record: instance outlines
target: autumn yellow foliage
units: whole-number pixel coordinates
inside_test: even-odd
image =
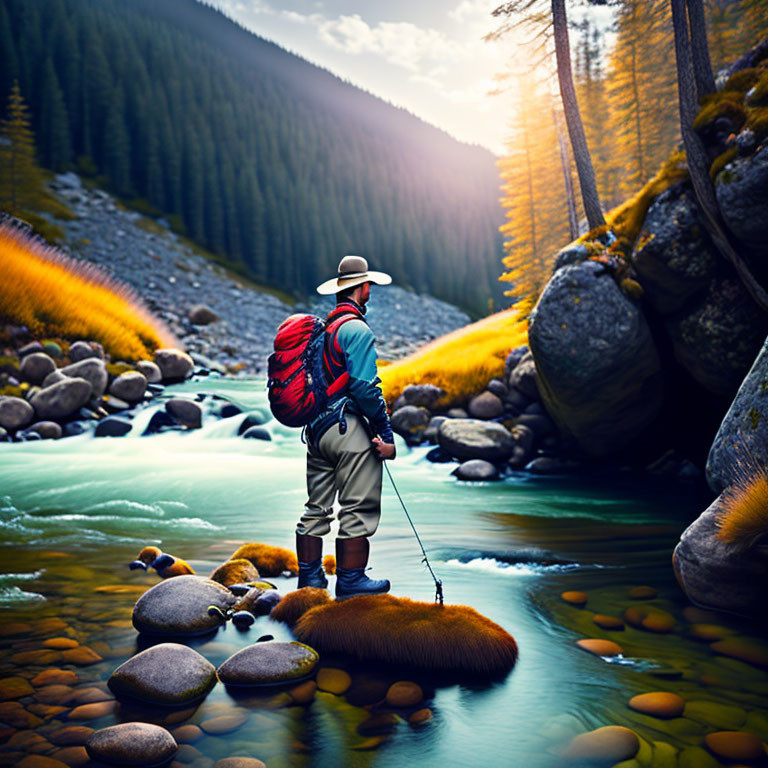
[[[730,543],[740,551],[746,551],[756,544],[762,537],[768,536],[768,474],[763,470],[749,472],[743,471],[734,483],[723,493],[720,513],[717,520],[718,528],[717,536],[720,540]]]
[[[9,225],[2,225],[0,231],[0,319],[27,327],[36,338],[53,337],[72,340],[80,339],[97,340],[115,359],[134,360],[150,358],[155,349],[162,347],[180,347],[179,343],[161,321],[155,318],[132,289],[112,278],[96,266],[78,261]]]
[[[411,384],[432,384],[445,390],[446,394],[439,402],[439,406],[448,407],[465,402],[469,396],[483,389],[491,379],[502,374],[506,355],[514,348],[527,343],[527,322],[516,309],[512,308],[497,313],[436,339],[407,357],[380,368],[379,372],[385,397],[390,403],[400,395],[405,387]]]

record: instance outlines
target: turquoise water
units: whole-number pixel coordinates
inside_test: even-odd
[[[678,690],[688,697],[741,707],[746,714],[761,710],[766,674],[751,665],[717,656],[708,646],[691,638],[682,611],[688,604],[674,581],[669,557],[681,530],[706,506],[706,498],[688,488],[653,485],[625,474],[581,480],[518,475],[503,482],[478,485],[457,482],[450,474],[455,465],[428,463],[425,448],[409,449],[400,442],[397,459],[389,466],[445,588],[446,602],[471,605],[510,632],[517,640],[521,656],[510,676],[491,684],[468,680],[458,682],[409,672],[428,692],[433,721],[417,729],[403,722],[379,743],[367,745],[354,728],[362,713],[340,697],[322,692],[309,707],[278,707],[265,696],[237,702],[219,685],[187,720],[194,723],[233,709],[250,717],[234,734],[198,740],[190,765],[246,752],[270,765],[365,765],[388,766],[501,765],[546,766],[555,764],[559,749],[573,734],[608,724],[630,725],[649,742],[661,739],[679,750],[698,748],[709,725],[672,730],[626,708],[631,695],[648,690]],[[244,542],[259,541],[292,548],[295,524],[305,500],[304,451],[297,432],[269,421],[273,442],[237,438],[241,415],[226,419],[206,418],[202,430],[139,437],[155,406],[138,416],[132,433],[122,438],[75,437],[60,441],[0,446],[0,518],[4,575],[0,575],[0,616],[5,624],[60,616],[67,626],[63,633],[103,651],[104,661],[81,669],[81,684],[100,683],[135,650],[136,635],[127,621],[139,589],[155,583],[158,577],[126,568],[142,547],[150,543],[189,561],[198,573],[207,574]],[[372,540],[372,575],[391,579],[394,594],[431,602],[435,591],[403,511],[385,476],[381,526]],[[661,636],[633,629],[611,634],[590,623],[593,611],[621,616],[630,586],[649,583],[660,591],[654,603],[678,619],[672,634]],[[214,394],[267,414],[263,381],[211,379],[170,387],[166,394]],[[216,663],[266,633],[288,640],[288,629],[262,616],[247,634],[228,626],[213,639],[191,643]],[[34,630],[5,639],[0,657],[2,676],[31,677],[46,665],[26,668],[9,660],[18,651],[42,647]],[[575,641],[587,634],[627,644],[624,655],[610,663],[576,648]],[[164,715],[127,709],[84,723],[96,728],[134,716],[161,719]],[[570,588],[589,593],[588,611],[567,606],[558,596]],[[402,670],[366,669],[338,659],[322,661],[348,667],[354,675],[403,675]],[[720,687],[704,686],[698,679],[714,670],[728,682]],[[653,676],[653,671],[672,666],[681,674],[675,681]],[[295,579],[273,578],[282,593],[295,588]],[[17,751],[6,743],[0,750],[6,765]],[[64,711],[47,719],[44,729],[69,717]],[[719,617],[734,632],[756,632]]]

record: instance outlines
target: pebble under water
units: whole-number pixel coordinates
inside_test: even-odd
[[[519,662],[505,679],[485,682],[321,657],[320,687],[308,703],[288,687],[229,690],[219,683],[197,706],[163,710],[113,698],[105,683],[114,669],[148,644],[130,624],[135,600],[159,579],[156,574],[127,568],[143,546],[153,544],[188,561],[198,574],[207,575],[243,542],[258,541],[293,548],[294,526],[305,502],[304,451],[298,432],[268,421],[272,442],[236,437],[242,416],[206,419],[201,430],[140,437],[157,404],[140,413],[127,437],[94,439],[86,435],[0,447],[0,765],[91,766],[82,744],[88,730],[138,719],[165,725],[181,744],[174,765],[210,768],[226,757],[256,757],[270,766],[451,766],[496,765],[541,768],[562,765],[677,766],[684,768],[735,765],[706,746],[705,736],[720,731],[745,731],[768,741],[768,645],[764,628],[735,617],[690,607],[674,578],[669,558],[680,533],[708,501],[690,488],[657,485],[628,476],[582,479],[517,475],[497,484],[459,483],[449,474],[455,465],[428,463],[425,448],[409,450],[399,442],[397,460],[389,465],[444,587],[446,602],[470,605],[514,635],[519,647]],[[431,602],[435,590],[396,496],[385,477],[381,527],[372,539],[371,576],[391,579],[393,594]],[[562,756],[575,735],[613,724],[628,727],[640,736],[640,751],[628,762],[603,756],[589,763]],[[286,626],[262,616],[243,631],[229,623],[210,636],[183,640],[216,665],[264,635],[292,639]],[[167,387],[166,395],[216,394],[268,415],[263,381],[211,379]],[[674,692],[686,700],[682,714],[663,720],[628,707],[631,697],[655,691]],[[389,685],[399,679],[419,683],[425,700],[403,709],[380,704]],[[627,622],[624,611],[650,605],[662,620],[654,632]],[[609,640],[621,646],[618,656],[598,656],[576,645],[583,638]],[[603,629],[592,620],[596,614],[619,619],[624,629]],[[296,588],[296,578],[272,577],[281,594]],[[631,588],[651,586],[657,595],[629,597]],[[768,765],[764,752],[739,764]],[[576,591],[586,594],[567,602],[560,594]]]

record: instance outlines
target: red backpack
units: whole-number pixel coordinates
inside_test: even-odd
[[[362,316],[354,305],[342,302],[324,319],[310,314],[294,314],[285,319],[278,328],[274,343],[274,352],[268,357],[268,378],[267,385],[270,408],[275,418],[286,426],[299,427],[307,425],[322,412],[329,400],[347,385],[349,378],[342,349],[337,339],[338,330],[344,322]]]

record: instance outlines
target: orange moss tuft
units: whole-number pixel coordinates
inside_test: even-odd
[[[385,398],[391,404],[408,385],[430,383],[443,389],[447,394],[437,403],[438,407],[447,407],[465,402],[471,395],[483,389],[492,378],[502,375],[506,357],[511,349],[527,343],[527,327],[523,315],[515,307],[495,314],[434,340],[417,351],[380,369],[379,373]]]
[[[738,551],[745,552],[757,544],[760,539],[768,534],[768,475],[764,470],[751,473],[743,473],[721,496],[721,511],[717,519],[718,530],[717,538],[734,546]]]
[[[298,561],[295,553],[287,549],[260,543],[247,543],[238,548],[231,556],[230,561],[242,558],[250,561],[263,576],[277,576],[287,571],[294,575],[298,574]]]
[[[331,602],[331,599],[327,590],[313,587],[305,587],[286,594],[273,609],[270,615],[272,619],[283,622],[291,628],[308,611],[312,608]]]
[[[256,568],[250,561],[244,558],[232,559],[218,566],[210,575],[210,579],[228,587],[234,584],[240,584],[257,581],[260,577],[259,571]]]
[[[98,340],[113,357],[131,360],[151,358],[153,351],[160,347],[180,347],[179,343],[161,321],[155,318],[132,289],[118,282],[97,266],[76,260],[11,226],[1,225],[0,230],[0,316],[14,323],[27,326],[35,337],[59,337],[72,340],[84,338]]]
[[[358,596],[312,608],[298,620],[293,632],[297,638],[324,653],[349,655],[359,659],[488,676],[508,673],[517,659],[517,646],[513,637],[502,628],[470,607],[421,602],[389,595]]]
[[[158,574],[164,579],[170,578],[183,575],[195,575],[196,573],[190,564],[185,560],[178,558],[174,558],[174,562],[166,568],[162,568],[158,570]]]
[[[334,555],[329,554],[324,557],[323,562],[323,566],[326,574],[331,575],[336,575],[336,559]]]

